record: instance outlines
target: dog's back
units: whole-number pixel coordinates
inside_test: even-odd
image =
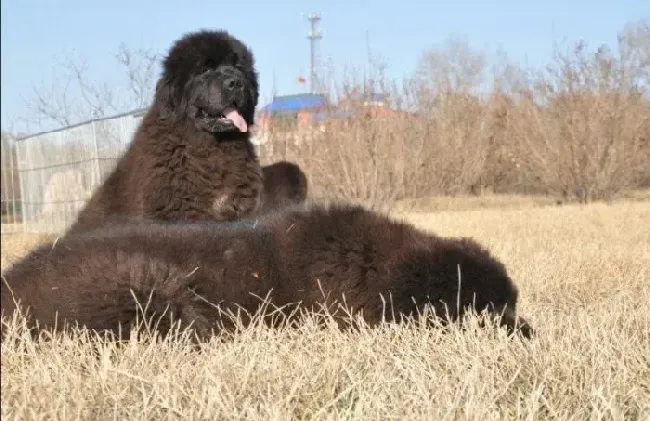
[[[195,325],[195,329],[207,331],[212,325],[214,311],[207,302],[239,302],[246,306],[252,306],[253,297],[245,294],[246,288],[241,286],[231,287],[231,283],[244,282],[249,274],[257,272],[264,279],[278,279],[268,271],[273,271],[272,256],[274,248],[267,242],[263,233],[250,228],[241,221],[239,225],[223,223],[182,223],[170,224],[147,222],[142,224],[132,224],[108,226],[81,234],[64,237],[55,243],[40,246],[14,265],[3,274],[2,295],[2,314],[10,317],[16,310],[16,303],[20,302],[23,311],[28,308],[28,321],[32,326],[37,319],[43,328],[62,327],[64,321],[77,322],[92,329],[116,332],[121,329],[127,336],[130,323],[136,320],[137,312],[136,300],[146,311],[148,317],[166,314]],[[158,328],[165,332],[170,326],[163,322]]]

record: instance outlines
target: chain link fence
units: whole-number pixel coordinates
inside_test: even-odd
[[[55,234],[61,232],[75,220],[77,214],[86,201],[112,169],[130,141],[142,118],[143,110],[138,110],[108,118],[97,119],[56,130],[3,141],[2,166],[3,233],[24,232]]]
[[[14,138],[4,132],[2,142],[2,234],[10,234],[19,232],[53,234],[61,233],[76,220],[77,214],[94,191],[114,168],[118,160],[130,142],[146,110],[135,110],[121,115],[93,120],[52,131]]]

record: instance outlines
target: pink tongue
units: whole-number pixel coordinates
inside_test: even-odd
[[[236,109],[229,107],[224,110],[224,115],[227,119],[231,120],[240,131],[241,132],[247,132],[247,124],[243,117],[239,113]]]

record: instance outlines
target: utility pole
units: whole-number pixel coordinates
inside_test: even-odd
[[[311,29],[307,33],[307,37],[310,41],[311,74],[310,86],[311,94],[315,93],[318,88],[317,71],[317,43],[323,36],[322,31],[317,27],[317,23],[322,19],[320,13],[312,13],[307,16],[307,18],[310,22]]]

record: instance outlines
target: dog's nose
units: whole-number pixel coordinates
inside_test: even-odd
[[[229,77],[231,78],[226,78],[223,83],[223,86],[224,90],[230,91],[241,90],[243,87],[243,83],[242,79],[235,77]]]

